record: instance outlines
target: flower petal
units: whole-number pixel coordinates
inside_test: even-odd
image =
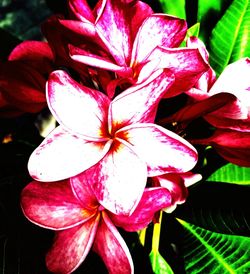
[[[96,217],[91,219],[84,223],[72,228],[57,232],[56,235],[53,246],[49,251],[46,257],[46,264],[49,270],[54,273],[71,273],[83,262],[92,246],[96,233],[98,226],[100,216],[99,213]]]
[[[154,120],[158,104],[160,100],[165,93],[167,88],[173,83],[174,79],[172,74],[167,71],[157,70],[145,81],[126,90],[116,97],[111,103],[109,111],[109,128],[114,132],[120,128],[133,123],[141,122],[153,122]]]
[[[107,96],[100,92],[83,86],[74,81],[65,71],[55,71],[50,75],[47,86],[47,95],[49,108],[59,123],[63,124],[67,128],[77,133],[96,139],[106,136],[105,128],[106,128],[109,100]]]
[[[185,37],[186,32],[187,28],[185,20],[179,19],[175,17],[163,14],[153,14],[146,18],[139,30],[136,37],[134,42],[132,56],[131,65],[143,62],[157,46],[161,46],[173,48],[174,47],[178,47]]]
[[[122,66],[117,65],[107,58],[93,54],[82,49],[75,47],[72,45],[69,46],[70,54],[71,58],[76,61],[87,65],[96,67],[116,72],[120,75],[125,77],[126,76],[132,74],[132,70],[130,67]]]
[[[69,0],[69,7],[74,16],[79,20],[83,22],[90,22],[94,23],[94,17],[92,11],[89,6],[86,0]]]
[[[126,145],[116,140],[112,145],[111,149],[105,156],[105,157],[94,166],[85,171],[82,175],[92,188],[99,202],[108,210],[116,214],[130,214],[134,209],[138,203],[143,193],[144,188],[146,184],[147,176],[146,166],[144,162],[140,160],[136,154]]]
[[[133,262],[128,248],[125,242],[105,212],[103,212],[102,215],[103,217],[100,223],[95,239],[93,247],[95,252],[97,252],[104,262],[108,270],[109,274],[134,274],[134,269]]]
[[[66,180],[62,181],[50,183],[33,181],[24,188],[21,195],[21,205],[25,216],[32,222],[40,226],[51,229],[55,230],[59,230],[75,226],[89,219],[96,211],[88,211],[83,208],[80,202],[74,195],[71,189],[70,182]]]
[[[146,162],[148,167],[148,176],[157,176],[166,173],[182,173],[191,170],[195,165],[197,161],[197,153],[194,147],[189,143],[178,135],[157,125],[144,123],[146,124],[135,124],[122,129],[117,133],[117,137],[123,136],[133,147],[133,149],[140,159]]]
[[[110,146],[110,142],[97,142],[87,141],[78,135],[72,135],[60,126],[59,126],[49,134],[36,150],[31,155],[28,163],[28,167],[30,174],[35,180],[42,181],[55,181],[75,176],[98,162],[107,152]]]
[[[115,225],[121,227],[127,231],[138,231],[146,227],[153,219],[155,213],[160,210],[167,207],[171,206],[172,202],[172,198],[169,191],[165,188],[157,187],[159,188],[146,188],[139,203],[133,213],[129,216],[110,214],[111,219]]]
[[[173,85],[170,89],[165,95],[164,97],[171,97],[177,95],[182,92],[186,91],[193,87],[202,75],[207,71],[209,67],[207,63],[205,62],[198,49],[186,48],[171,49],[162,47],[156,47],[152,53],[149,57],[150,60],[159,59],[160,61],[158,65],[159,68],[167,68],[173,73],[175,77],[175,81]]]
[[[250,91],[249,93],[250,85],[250,80],[249,76],[250,72],[250,58],[243,58],[227,66],[223,72],[219,77],[216,82],[212,87],[209,92],[210,95],[222,92],[226,92],[234,94],[236,97],[249,106],[250,106]],[[238,72],[240,71],[241,73]]]
[[[250,132],[243,132],[231,130],[221,129],[217,129],[211,137],[206,139],[192,140],[192,143],[206,145],[210,145],[215,148],[218,153],[224,158],[228,161],[233,163],[237,165],[243,166],[250,167]]]
[[[143,19],[145,19],[152,11],[145,3],[144,5],[139,1],[135,1],[137,2],[132,4],[119,0],[106,0],[104,4],[97,6],[96,13],[97,11],[96,28],[98,33],[118,65],[121,66],[129,66],[132,48],[133,39],[136,32]]]

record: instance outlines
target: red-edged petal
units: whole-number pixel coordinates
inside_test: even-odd
[[[166,89],[170,87],[174,80],[173,75],[167,71],[157,70],[145,81],[126,90],[116,97],[111,103],[109,111],[109,126],[110,130],[113,133],[120,128],[125,126],[131,124],[139,122],[153,122],[154,120],[158,104],[160,100],[165,93]]]
[[[171,173],[175,172],[180,173],[191,170],[195,165],[197,161],[197,153],[194,147],[188,142],[176,134],[159,126],[152,124],[148,124],[135,124],[122,129],[117,133],[117,137],[124,136],[123,138],[132,145],[135,152],[141,159],[147,163],[148,169],[148,177],[160,175],[166,173]]]
[[[147,59],[151,52],[158,46],[168,47],[172,48],[174,47],[178,47],[183,40],[185,36],[187,28],[185,20],[179,19],[175,17],[163,14],[153,14],[147,18],[146,18],[139,30],[136,37],[134,42],[132,56],[131,65],[139,63]]]
[[[116,214],[130,214],[134,210],[140,199],[143,193],[147,178],[147,173],[146,164],[141,160],[138,157],[127,145],[115,140],[110,150],[101,161],[100,161],[94,166],[84,172],[85,179],[92,188],[99,202],[108,210]]]
[[[81,203],[84,208],[89,208],[90,210],[99,206],[99,204],[93,192],[86,179],[86,176],[82,173],[78,175],[70,178],[70,182],[71,184],[72,190],[77,198],[79,199]]]
[[[110,142],[97,142],[87,141],[76,135],[71,134],[59,126],[49,134],[36,150],[31,155],[28,163],[28,167],[30,174],[35,180],[42,181],[55,181],[75,176],[98,162],[107,152],[110,146]]]
[[[250,132],[242,132],[231,130],[217,129],[211,137],[206,139],[192,140],[192,144],[193,143],[197,144],[210,145],[215,148],[220,155],[228,161],[238,165],[243,166],[250,167]]]
[[[160,210],[164,208],[168,207],[172,205],[172,198],[170,192],[166,188],[162,188],[146,188],[138,205],[135,210],[130,216],[118,215],[110,214],[111,219],[115,225],[123,228],[128,231],[138,231],[146,227],[153,219],[155,213]]]
[[[107,119],[109,103],[110,102],[107,96],[100,92],[81,85],[75,81],[64,71],[55,71],[50,75],[47,86],[47,92],[48,104],[53,115],[54,115],[58,122],[62,124],[72,131],[88,137],[97,139],[107,136]]]
[[[59,230],[75,226],[88,220],[95,212],[94,210],[90,211],[85,210],[78,199],[74,195],[71,189],[71,186],[69,182],[65,180],[66,181],[62,181],[50,183],[33,181],[24,188],[21,195],[21,204],[24,214],[29,220],[38,225],[47,228],[55,230]]]
[[[95,252],[101,257],[105,264],[108,270],[109,274],[134,274],[134,269],[133,262],[128,248],[125,242],[105,212],[103,212],[102,215],[103,217],[100,223],[95,239],[93,247]]]
[[[171,97],[188,90],[193,87],[201,76],[203,74],[207,71],[209,67],[207,63],[205,62],[198,49],[183,48],[173,49],[166,48],[162,47],[156,47],[155,49],[149,57],[150,60],[159,59],[160,61],[158,65],[159,68],[167,68],[173,73],[175,77],[175,81],[173,85],[169,91],[165,95],[165,97]]]
[[[124,76],[128,76],[132,75],[132,70],[130,67],[117,65],[110,60],[110,59],[100,56],[94,54],[82,49],[70,45],[69,47],[70,53],[71,58],[76,61],[82,63],[86,65],[97,67],[103,69],[105,69],[116,72],[120,75],[126,77]]]
[[[70,10],[75,17],[79,20],[83,22],[90,22],[94,23],[94,21],[95,19],[91,9],[88,4],[86,0],[69,0],[69,6]]]
[[[99,213],[97,216],[92,218],[86,222],[75,227],[62,231],[58,231],[55,238],[54,243],[52,247],[49,251],[46,257],[46,264],[49,270],[54,273],[64,273],[66,274],[71,273],[83,262],[92,246],[98,227],[100,217]]]
[[[139,1],[135,3],[126,3],[126,1],[114,0],[107,0],[103,1],[101,5],[97,6],[96,10],[97,14],[96,25],[97,31],[99,35],[103,41],[118,65],[123,66],[129,66],[131,56],[132,46],[133,40],[138,28],[141,23],[152,11],[146,4]]]

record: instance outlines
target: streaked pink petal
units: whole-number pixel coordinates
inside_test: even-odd
[[[42,181],[55,181],[75,176],[98,162],[107,152],[111,144],[104,142],[85,141],[80,135],[72,135],[60,126],[59,126],[49,134],[36,150],[31,155],[28,163],[28,167],[30,174],[35,180]]]
[[[134,210],[140,199],[143,193],[144,188],[146,184],[147,176],[146,164],[141,160],[138,157],[127,145],[115,140],[110,151],[106,154],[104,158],[95,165],[84,172],[82,176],[86,176],[86,180],[93,190],[99,202],[108,210],[116,214],[130,214]]]
[[[191,170],[195,165],[197,161],[197,153],[194,147],[188,142],[175,133],[156,125],[152,124],[148,124],[135,124],[122,129],[117,133],[117,137],[123,136],[133,147],[133,149],[140,159],[146,162],[148,167],[148,177],[157,176],[166,173],[170,173],[174,172],[181,173]]]
[[[89,6],[87,1],[85,0],[69,0],[69,6],[70,10],[75,17],[79,20],[83,22],[85,22],[85,21],[94,23],[94,17],[92,11]]]
[[[75,132],[88,137],[98,139],[106,136],[108,106],[110,101],[107,96],[100,92],[81,85],[75,81],[64,71],[55,71],[50,75],[47,86],[47,95],[49,108],[59,123],[63,124],[67,128]]]
[[[165,118],[160,122],[165,123],[170,123],[174,121],[178,122],[182,122],[191,121],[199,117],[205,116],[206,114],[213,113],[221,108],[223,111],[223,107],[228,105],[228,104],[238,100],[236,98],[234,95],[227,93],[220,93],[204,99],[200,101],[192,102],[186,106],[182,108],[177,112],[170,116]]]
[[[167,71],[157,70],[145,81],[126,90],[116,97],[111,103],[109,111],[109,128],[114,132],[118,129],[125,126],[134,123],[141,122],[153,122],[154,120],[158,104],[160,100],[165,93],[167,88],[173,83],[174,79],[172,74]]]
[[[95,212],[94,210],[90,211],[85,210],[78,199],[74,195],[71,189],[71,186],[69,182],[65,180],[66,181],[62,181],[50,183],[33,181],[24,188],[21,195],[21,204],[24,214],[29,220],[38,225],[47,228],[55,230],[59,230],[75,226],[91,218]]]
[[[76,34],[82,35],[83,36],[87,38],[97,39],[96,32],[94,25],[88,22],[83,22],[72,20],[67,20],[59,19],[60,24],[66,28],[67,29]]]
[[[207,115],[205,118],[208,122],[218,128],[232,129],[233,130],[244,132],[250,132],[250,117],[246,119],[229,119],[222,116],[219,116]]]
[[[78,175],[73,177],[72,177],[69,179],[71,184],[72,190],[75,195],[80,201],[82,205],[82,207],[87,208],[91,210],[93,210],[93,208],[97,208],[99,205],[99,204],[93,192],[86,179],[86,176],[82,173]]]
[[[250,167],[250,132],[243,132],[231,130],[221,129],[217,129],[211,137],[206,139],[192,140],[192,143],[197,144],[210,145],[215,148],[220,155],[227,160],[237,165],[243,166]]]
[[[101,221],[95,238],[93,247],[95,252],[101,257],[105,264],[108,270],[109,274],[134,274],[134,269],[133,262],[128,248],[125,242],[105,212],[103,212],[102,215],[103,217]]]
[[[139,63],[147,59],[151,52],[158,46],[168,47],[172,48],[174,47],[178,47],[183,40],[185,36],[187,28],[185,20],[179,19],[178,18],[163,14],[153,14],[144,21],[137,34],[136,38],[134,42],[132,55],[131,66],[134,64]]]
[[[170,192],[165,188],[158,187],[160,188],[146,188],[138,205],[135,210],[130,216],[118,215],[110,214],[111,219],[115,225],[123,228],[128,231],[138,231],[146,227],[153,219],[155,213],[160,210],[164,208],[168,207],[172,204],[172,200]]]
[[[99,214],[95,217],[94,217],[86,222],[75,227],[62,231],[58,231],[55,238],[54,243],[52,247],[49,251],[46,257],[46,263],[49,270],[54,273],[71,273],[83,262],[92,246],[95,237],[99,222],[100,216]]]
[[[132,75],[132,70],[130,67],[117,65],[108,59],[88,52],[85,50],[70,45],[69,47],[70,53],[71,58],[76,61],[82,63],[86,65],[97,67],[103,69],[105,69],[116,72],[120,75],[125,76],[123,77]]]
[[[207,71],[209,67],[207,63],[205,62],[198,49],[181,48],[175,49],[160,47],[156,47],[155,49],[149,57],[150,60],[159,59],[160,63],[158,64],[159,68],[167,68],[173,73],[175,77],[175,81],[173,85],[170,90],[166,93],[165,97],[171,97],[180,93],[188,90],[193,87],[201,76],[203,74]]]

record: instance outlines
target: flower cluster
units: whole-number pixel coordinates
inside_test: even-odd
[[[250,140],[249,125],[249,79],[250,61],[246,58],[230,65],[217,80],[214,72],[208,62],[208,54],[203,44],[195,37],[187,37],[187,24],[184,20],[165,14],[157,14],[145,3],[135,0],[99,0],[93,10],[85,0],[68,0],[69,16],[54,15],[41,26],[47,42],[27,41],[22,43],[13,50],[6,62],[0,64],[0,104],[2,116],[15,116],[27,112],[37,112],[47,106],[59,124],[33,152],[28,163],[28,170],[34,180],[23,189],[21,196],[21,205],[25,216],[32,222],[42,227],[57,231],[54,242],[46,257],[47,268],[54,273],[71,273],[83,262],[91,248],[101,257],[110,274],[134,273],[133,263],[128,247],[116,227],[129,231],[139,231],[149,224],[160,210],[170,212],[187,198],[187,187],[200,179],[200,174],[191,173],[198,161],[198,154],[194,144],[211,145],[227,160],[240,165],[250,166],[249,157]],[[183,132],[196,117],[202,117],[216,129],[210,137],[186,140]],[[158,117],[159,102],[185,95],[186,101],[167,117]],[[235,78],[235,69],[244,71],[240,77]]]

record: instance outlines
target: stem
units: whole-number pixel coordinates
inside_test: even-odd
[[[153,232],[152,243],[152,251],[154,252],[158,252],[160,239],[160,234],[162,218],[162,211],[160,211],[159,218],[159,222],[158,222],[154,224]]]

